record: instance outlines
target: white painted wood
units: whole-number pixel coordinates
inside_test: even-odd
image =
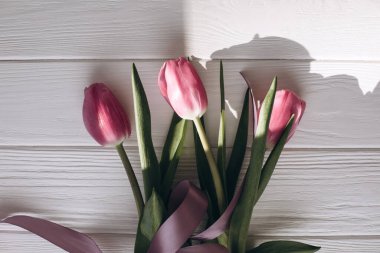
[[[133,60],[137,63],[151,106],[154,144],[160,152],[171,116],[171,109],[160,96],[156,83],[158,71],[164,59],[185,55],[206,59],[224,59],[227,105],[227,144],[231,146],[246,86],[238,71],[244,71],[254,88],[256,97],[261,99],[273,76],[278,74],[280,87],[293,89],[307,101],[307,109],[298,131],[288,145],[267,190],[254,213],[251,228],[255,244],[274,239],[292,239],[323,246],[322,253],[349,252],[379,252],[380,242],[380,170],[380,49],[380,2],[372,0],[302,1],[271,0],[239,1],[162,0],[64,1],[34,1],[19,0],[0,2],[0,217],[15,213],[25,213],[47,218],[86,233],[91,233],[105,252],[133,252],[133,240],[137,220],[129,184],[114,150],[101,148],[89,137],[82,124],[81,111],[84,87],[93,82],[107,82],[118,95],[133,121],[132,96],[130,86],[130,66]],[[0,252],[63,252],[38,237],[6,224],[0,224]],[[194,61],[206,86],[210,102],[206,122],[212,145],[216,144],[219,100],[218,62]],[[189,130],[184,157],[181,162],[177,180],[187,178],[196,181],[192,136]],[[133,167],[140,171],[134,132],[126,144]]]
[[[380,240],[376,238],[368,239],[358,238],[326,238],[320,239],[300,237],[283,238],[279,237],[269,238],[261,237],[251,239],[255,246],[260,244],[260,243],[272,240],[281,240],[279,239],[294,240],[315,245],[322,245],[322,249],[317,253],[334,253],[338,252],[353,253],[361,252],[370,253],[377,253],[380,246]],[[16,230],[18,231],[14,231],[5,233],[0,233],[0,251],[10,253],[33,253],[37,252],[44,253],[62,253],[66,251],[58,249],[54,246],[36,236],[26,232],[22,232],[21,228]],[[99,246],[103,251],[105,253],[133,253],[134,236],[125,234],[102,234],[90,234],[91,237],[96,240]]]
[[[77,1],[73,0],[65,1],[49,1],[2,1],[0,11],[0,59],[66,59],[89,58],[93,59],[104,58],[154,58],[173,57],[184,54],[182,2],[173,0],[167,1],[163,0],[153,1],[146,0],[112,1]]]
[[[72,148],[54,147],[28,148],[17,147],[0,149],[0,213],[1,217],[16,213],[24,213],[36,215],[88,233],[122,233],[133,234],[137,225],[136,212],[128,182],[115,150],[99,148]],[[380,178],[379,164],[380,160],[380,151],[371,150],[343,150],[339,151],[327,150],[290,150],[285,152],[266,191],[255,210],[252,221],[251,232],[261,236],[364,236],[380,236],[379,186]],[[178,173],[178,180],[185,178],[195,181],[196,177],[193,149],[186,149]],[[141,182],[137,148],[128,148],[128,154]],[[9,227],[1,225],[0,230],[8,230]],[[248,165],[247,160],[244,167]]]
[[[110,1],[32,1],[23,0],[19,1],[2,1],[0,11],[0,59],[70,59],[151,58],[164,58],[173,57],[183,54],[206,58],[214,57],[218,58],[271,59],[323,59],[380,60],[380,39],[377,35],[380,30],[380,2],[372,0],[357,1],[349,0],[327,1],[294,1],[280,0],[235,1],[229,0],[215,1],[188,0],[184,1],[168,0],[150,1],[122,0]],[[233,47],[230,51],[221,49]]]
[[[186,1],[186,18],[185,22],[186,28],[186,50],[197,57],[204,58],[284,59],[375,60],[379,60],[380,51],[378,46],[380,38],[376,34],[380,29],[380,21],[379,16],[380,2],[368,0],[359,2],[350,0],[322,1],[311,1],[263,0],[255,1],[245,0],[241,1],[225,0],[221,1],[217,0],[207,1],[199,0],[195,1]]]
[[[278,75],[280,88],[289,88],[296,91],[307,103],[307,108],[299,129],[287,147],[316,147],[321,148],[352,147],[380,147],[380,133],[378,129],[380,122],[380,87],[378,83],[380,79],[380,63],[326,62],[314,62],[300,61],[245,61],[225,61],[226,98],[230,106],[227,107],[227,126],[228,145],[231,145],[237,123],[235,115],[240,113],[246,86],[238,71],[244,71],[253,85],[258,98],[262,97],[274,75]],[[3,121],[0,125],[0,144],[5,145],[84,145],[97,146],[83,127],[81,112],[84,87],[93,82],[106,82],[119,95],[133,122],[133,106],[130,85],[130,61],[64,61],[62,62],[0,62],[0,117]],[[157,77],[162,61],[138,61],[137,65],[146,90],[152,114],[153,136],[156,146],[162,146],[172,114],[171,109],[161,96],[157,84]],[[218,124],[219,96],[219,69],[217,61],[205,63],[207,70],[195,62],[207,89],[210,103],[206,118],[206,123],[209,130],[212,143],[216,146]],[[136,146],[135,131],[133,127],[133,133],[126,145]],[[345,74],[353,71],[358,77]],[[191,146],[191,139],[186,145]]]

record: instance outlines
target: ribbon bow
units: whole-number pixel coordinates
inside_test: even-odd
[[[169,204],[169,210],[171,214],[167,220],[163,223],[153,238],[148,253],[229,253],[228,249],[216,243],[207,243],[181,248],[189,238],[202,241],[210,240],[214,239],[223,233],[228,226],[230,218],[240,195],[241,187],[235,194],[225,211],[216,222],[207,229],[195,236],[191,236],[194,231],[199,225],[207,213],[208,202],[205,194],[188,180],[183,180],[176,185],[170,197]],[[71,253],[102,253],[95,241],[88,236],[84,234],[52,222],[42,219],[21,215],[17,215],[2,220],[1,223],[6,223],[15,225],[25,229],[41,237],[64,250]]]
[[[161,226],[153,238],[149,249],[147,253],[207,253],[211,252],[216,253],[229,253],[228,249],[218,244],[212,243],[207,243],[181,248],[188,238],[200,240],[202,241],[214,239],[223,233],[228,226],[230,218],[240,195],[241,187],[236,193],[225,211],[216,222],[204,231],[194,236],[190,236],[199,225],[206,214],[208,205],[207,199],[204,193],[200,191],[197,187],[187,180],[183,180],[175,187],[169,201],[169,210],[173,211],[170,216]]]

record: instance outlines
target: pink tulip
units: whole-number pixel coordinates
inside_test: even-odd
[[[306,103],[301,99],[293,92],[288,90],[280,90],[276,92],[270,123],[268,131],[267,140],[267,144],[266,142],[268,148],[273,148],[278,141],[290,118],[293,113],[294,115],[294,122],[292,128],[289,133],[287,141],[292,137],[301,119],[305,109]]]
[[[208,104],[206,92],[201,80],[195,69],[189,61],[182,57],[181,57],[176,60],[170,60],[165,62],[160,71],[158,79],[158,82],[162,95],[173,109],[181,118],[186,119],[193,120],[200,117],[205,113]]]
[[[131,126],[127,115],[120,103],[104,83],[95,83],[84,89],[84,95],[85,94],[83,106],[83,119],[86,129],[97,142],[103,146],[115,146],[121,144],[127,136],[131,135]]]

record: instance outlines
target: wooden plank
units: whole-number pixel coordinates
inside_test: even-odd
[[[330,62],[286,61],[254,61],[249,60],[237,61],[225,61],[225,78],[227,106],[227,144],[231,147],[237,123],[237,117],[241,109],[244,92],[246,86],[238,71],[244,71],[252,83],[257,97],[261,99],[274,75],[278,75],[280,88],[289,88],[296,91],[307,103],[307,109],[298,131],[287,147],[298,148],[342,148],[363,147],[380,148],[380,133],[378,129],[380,122],[380,87],[378,83],[380,79],[380,63]],[[81,112],[84,87],[93,82],[107,82],[122,101],[132,119],[133,111],[132,96],[130,86],[130,71],[131,61],[53,61],[51,62],[0,62],[0,117],[3,121],[0,125],[0,144],[5,145],[86,145],[93,146],[97,145],[90,137],[83,127]],[[157,77],[162,61],[138,61],[137,65],[147,93],[152,115],[152,129],[155,146],[162,146],[172,114],[171,109],[161,96],[157,84]],[[206,123],[212,144],[216,146],[218,123],[219,90],[218,77],[218,63],[213,61],[202,65],[194,62],[200,73],[208,92],[209,106],[206,116]],[[126,145],[136,146],[135,130]],[[192,146],[191,137],[186,146]],[[349,75],[350,72],[355,72],[355,75]]]
[[[144,0],[114,1],[79,1],[71,0],[63,2],[51,1],[6,1],[1,4],[0,15],[0,59],[77,59],[143,58],[154,58],[173,57],[184,54],[182,2],[174,0],[168,1],[161,0],[155,1]]]
[[[152,58],[157,59],[187,55],[193,55],[204,58],[285,59],[323,59],[380,60],[380,52],[378,48],[380,38],[376,33],[380,26],[379,2],[368,0],[358,2],[346,0],[334,1],[314,1],[290,2],[285,0],[273,2],[263,1],[206,1],[196,0],[179,1],[173,0],[145,1],[77,1],[71,0],[63,2],[55,1],[21,1],[3,1],[0,11],[0,59],[101,59]]]
[[[378,31],[380,27],[379,2],[369,0],[360,2],[346,0],[332,1],[269,1],[262,0],[256,1],[245,0],[241,1],[198,1],[186,1],[186,36],[187,51],[200,58],[275,59],[287,59],[372,60],[378,60],[380,52],[378,48],[380,37],[372,33]]]
[[[252,241],[257,245],[263,242],[271,240],[279,240],[283,239],[290,240],[294,240],[315,245],[322,246],[322,249],[317,253],[334,253],[338,252],[353,253],[361,252],[372,253],[377,253],[380,246],[380,240],[377,238],[356,238],[358,237],[336,238],[332,237],[326,238],[289,237],[283,238],[279,237],[269,238],[262,237],[258,238],[253,237]],[[21,228],[14,231],[0,232],[0,248],[1,252],[13,253],[17,253],[21,252],[26,253],[33,253],[37,252],[46,253],[64,253],[65,251],[61,250],[36,236],[26,232],[22,232]],[[94,239],[95,239],[101,249],[105,253],[128,253],[133,252],[134,239],[134,235],[120,234],[89,234]]]
[[[137,223],[136,213],[129,184],[116,154],[112,149],[92,148],[34,147],[0,148],[0,216],[4,217],[15,213],[25,213],[39,216],[88,233],[121,233],[134,234]],[[380,178],[380,150],[288,150],[284,154],[267,189],[254,212],[252,221],[251,232],[258,236],[380,236],[379,186]],[[177,180],[186,178],[196,182],[195,162],[192,149],[187,148],[181,162]],[[141,178],[137,149],[129,147],[127,151],[141,184]],[[0,230],[9,229],[1,226]],[[249,164],[246,160],[244,168]]]

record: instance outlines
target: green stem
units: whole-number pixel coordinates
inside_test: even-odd
[[[129,160],[122,143],[118,145],[117,144],[116,148],[120,157],[128,177],[133,193],[139,217],[142,215],[144,207],[144,202],[140,188],[135,174]]]
[[[199,117],[198,117],[193,120],[195,125],[202,144],[207,159],[209,164],[214,184],[220,213],[224,212],[225,204],[225,199],[224,192],[222,184],[221,176],[220,176],[218,168],[213,155],[206,135],[203,126]]]

